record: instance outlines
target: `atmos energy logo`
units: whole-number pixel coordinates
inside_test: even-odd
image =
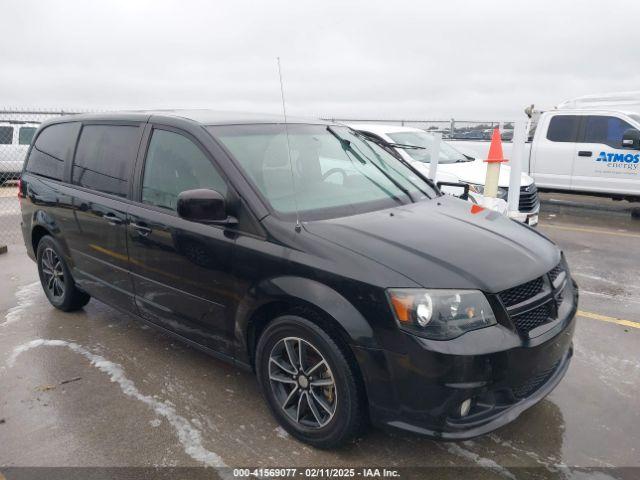
[[[616,168],[622,168],[632,170],[638,170],[638,165],[640,162],[640,154],[609,153],[602,151],[595,160],[598,162],[607,162],[607,167]]]

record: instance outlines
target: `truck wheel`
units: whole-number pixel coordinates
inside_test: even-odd
[[[308,320],[296,315],[285,315],[271,322],[259,339],[256,354],[256,366],[258,381],[272,413],[285,430],[297,439],[319,448],[333,448],[350,440],[361,431],[365,421],[362,393],[358,387],[356,366],[351,364],[337,343],[320,327]]]
[[[37,251],[37,265],[41,284],[48,299],[53,306],[63,311],[72,311],[80,309],[88,303],[90,296],[86,293],[81,291],[77,288],[62,254],[62,250],[56,240],[49,235],[45,235],[38,244]]]

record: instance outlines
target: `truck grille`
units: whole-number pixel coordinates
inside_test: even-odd
[[[523,186],[520,188],[519,207],[519,211],[524,212],[531,212],[535,210],[539,205],[539,201],[537,188],[535,184],[532,184],[527,186]]]

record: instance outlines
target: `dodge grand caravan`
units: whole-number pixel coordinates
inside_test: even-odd
[[[47,122],[36,133],[19,186],[24,239],[30,256],[36,261],[42,286],[51,304],[64,311],[82,308],[92,297],[131,314],[211,354],[254,371],[272,414],[292,436],[321,448],[333,447],[354,437],[369,422],[444,439],[466,439],[501,427],[547,395],[563,377],[570,362],[578,292],[561,251],[540,233],[495,213],[442,193],[415,169],[347,127],[313,120],[294,120],[285,124],[275,117],[220,114],[207,111],[161,111],[72,116]]]

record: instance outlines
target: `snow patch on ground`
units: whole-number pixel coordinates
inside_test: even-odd
[[[448,443],[446,446],[447,451],[452,454],[463,458],[482,467],[493,471],[501,476],[514,480],[517,478],[507,469],[493,460],[483,457],[454,443]]]
[[[35,282],[33,283],[19,287],[15,295],[17,299],[17,305],[9,309],[5,315],[4,322],[0,323],[0,327],[4,327],[21,319],[24,312],[34,304],[36,299],[42,294],[42,288],[40,282]]]
[[[275,431],[277,436],[280,438],[286,439],[289,438],[289,434],[280,425],[273,430]]]
[[[219,455],[206,449],[203,445],[201,432],[188,420],[177,413],[173,405],[167,401],[160,401],[156,397],[142,394],[131,380],[126,377],[123,367],[100,356],[91,352],[79,344],[62,340],[42,339],[36,339],[15,347],[7,362],[7,366],[11,368],[20,354],[39,347],[64,347],[86,358],[90,364],[109,376],[111,382],[118,384],[124,394],[145,404],[161,417],[165,418],[174,429],[179,441],[182,445],[185,453],[195,460],[209,467],[222,468],[227,466]]]

